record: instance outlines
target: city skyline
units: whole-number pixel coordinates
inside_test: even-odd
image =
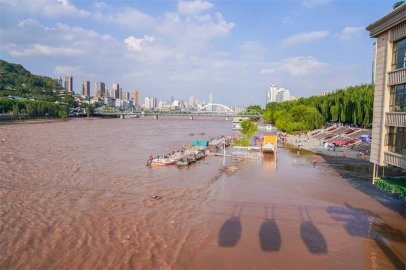
[[[371,82],[373,46],[365,28],[369,23],[392,10],[393,1],[343,1],[322,0],[242,2],[192,1],[143,1],[139,2],[53,1],[49,0],[27,1],[1,1],[1,29],[2,37],[1,58],[10,62],[21,64],[34,73],[51,77],[71,75],[75,78],[72,89],[80,91],[82,81],[87,80],[94,82],[101,81],[110,86],[117,81],[124,90],[138,89],[147,96],[155,96],[167,100],[172,96],[183,97],[194,96],[200,100],[207,100],[207,93],[214,91],[217,102],[237,105],[258,104],[263,105],[265,95],[270,83],[282,85],[298,96],[318,95],[322,91],[332,91],[352,85]]]

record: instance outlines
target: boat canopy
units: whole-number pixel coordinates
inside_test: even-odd
[[[192,142],[192,146],[196,147],[197,146],[208,147],[209,143],[209,141],[207,140],[193,140]]]

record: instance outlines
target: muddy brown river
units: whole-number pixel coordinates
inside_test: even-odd
[[[145,165],[150,154],[164,154],[199,138],[203,139],[232,134],[231,123],[221,120],[151,119],[75,119],[64,122],[0,125],[0,269],[404,269],[406,257],[406,203],[384,194],[368,183],[372,174],[370,165],[361,162],[351,163],[340,158],[325,158],[281,148],[276,158],[268,156],[262,159],[236,160],[227,158],[224,163],[238,167],[235,174],[229,175],[223,172],[223,157],[209,156],[185,168],[173,166],[150,168]]]

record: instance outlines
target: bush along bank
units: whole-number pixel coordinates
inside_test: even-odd
[[[394,195],[403,198],[406,202],[406,178],[402,177],[404,178],[380,178],[376,180],[375,180],[374,184],[379,188],[388,192]]]

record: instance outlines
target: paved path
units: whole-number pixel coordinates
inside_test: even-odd
[[[345,147],[336,147],[334,152],[325,148],[321,140],[305,135],[300,136],[298,135],[289,135],[287,141],[288,143],[296,146],[300,145],[301,148],[317,153],[330,156],[339,156],[358,160],[362,159],[358,156],[358,151],[351,150]],[[369,162],[369,156],[367,155],[363,159]]]

